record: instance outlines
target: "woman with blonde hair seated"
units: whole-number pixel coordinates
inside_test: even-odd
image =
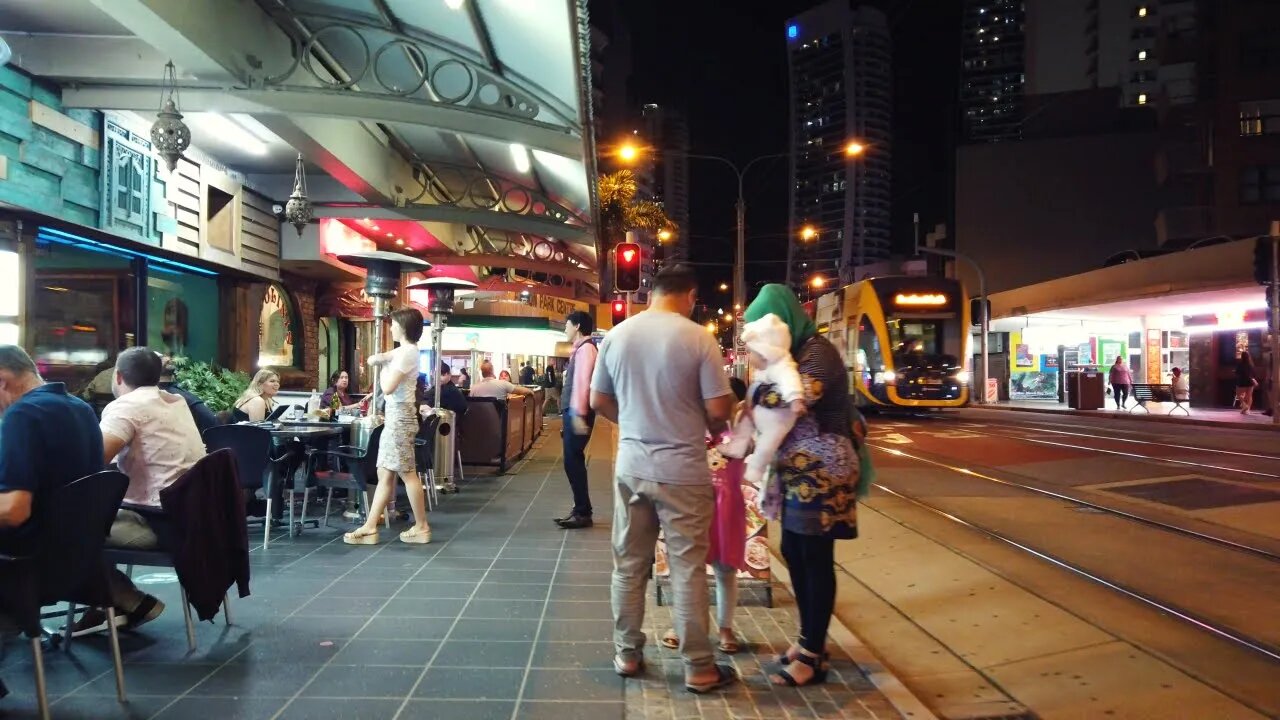
[[[262,422],[274,409],[276,404],[274,400],[280,389],[280,379],[277,373],[268,369],[263,369],[258,371],[245,391],[235,403],[233,416],[236,421]]]

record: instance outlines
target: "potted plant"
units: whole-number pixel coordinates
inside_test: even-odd
[[[250,377],[242,372],[235,372],[201,361],[196,361],[183,357],[174,357],[175,380],[178,385],[200,398],[214,412],[229,411],[250,383]]]

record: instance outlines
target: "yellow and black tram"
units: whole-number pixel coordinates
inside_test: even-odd
[[[818,298],[814,312],[818,327],[839,349],[850,372],[850,387],[856,404],[863,407],[940,408],[961,407],[968,403],[970,374],[965,367],[970,354],[970,313],[968,299],[959,281],[930,277],[879,277],[860,281]]]

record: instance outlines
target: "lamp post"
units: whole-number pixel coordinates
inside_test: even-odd
[[[661,151],[688,158],[712,161],[725,165],[733,172],[737,180],[736,221],[736,240],[733,282],[733,297],[736,308],[746,307],[745,282],[745,210],[744,181],[747,174],[757,163],[765,160],[792,157],[790,152],[766,154],[753,158],[741,166],[730,159],[720,156],[665,150]],[[741,318],[735,318],[733,338],[733,347],[735,355],[735,372],[740,374],[743,370],[740,354],[742,323]],[[642,150],[634,145],[624,144],[617,151],[617,157],[628,164],[639,160]],[[852,158],[860,156],[865,152],[866,146],[856,141],[847,142],[844,150],[846,157]]]
[[[979,388],[979,404],[987,404],[986,387],[989,373],[988,339],[990,322],[985,279],[985,275],[979,263],[971,257],[955,251],[937,248],[917,246],[917,251],[961,260],[969,263],[977,275],[979,284],[980,306],[980,342],[981,364],[982,373]],[[1065,371],[1065,367],[1059,371]]]

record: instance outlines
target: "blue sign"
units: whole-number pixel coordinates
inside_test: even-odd
[[[787,26],[787,37],[790,39],[795,39],[798,35],[798,26],[793,24]]]

